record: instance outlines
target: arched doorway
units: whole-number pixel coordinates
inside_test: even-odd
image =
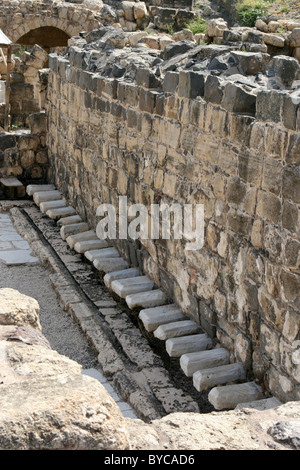
[[[67,33],[60,29],[52,26],[45,26],[30,30],[28,33],[27,33],[19,38],[16,43],[21,45],[28,46],[33,46],[37,44],[48,52],[49,52],[50,48],[61,47],[66,47],[68,40],[70,37]]]

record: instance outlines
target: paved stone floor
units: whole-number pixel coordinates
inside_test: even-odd
[[[32,252],[29,243],[20,236],[14,227],[11,219],[8,214],[0,214],[0,260],[4,262],[8,266],[16,265],[33,264],[39,264],[40,262],[38,258],[32,255]]]
[[[0,213],[0,287],[10,287],[18,290],[37,299],[40,305],[40,319],[43,333],[50,343],[52,348],[78,362],[83,366],[82,373],[93,377],[101,383],[116,402],[125,417],[136,418],[136,414],[130,405],[121,399],[111,383],[102,373],[98,365],[97,358],[89,346],[85,337],[70,316],[60,308],[54,291],[48,278],[49,274],[38,258],[33,255],[29,243],[20,236],[16,230],[9,214]]]

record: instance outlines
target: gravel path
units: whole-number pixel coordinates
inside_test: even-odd
[[[49,272],[42,265],[27,266],[23,265],[19,266],[7,266],[0,260],[0,288],[13,288],[24,294],[34,298],[39,302],[40,308],[40,322],[42,326],[42,332],[50,343],[52,348],[61,354],[66,356],[82,365],[85,369],[98,367],[97,355],[89,345],[85,336],[82,332],[80,328],[68,314],[62,310],[57,300],[56,294],[51,285],[49,278]]]

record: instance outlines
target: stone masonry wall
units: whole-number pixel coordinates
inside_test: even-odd
[[[52,178],[92,228],[96,226],[96,210],[100,203],[111,203],[118,207],[118,196],[127,195],[129,204],[171,202],[205,204],[205,243],[203,249],[196,251],[184,251],[186,240],[159,240],[117,241],[118,248],[134,265],[138,265],[154,279],[184,311],[229,350],[232,358],[238,361],[272,393],[283,401],[300,399],[299,370],[291,359],[300,328],[300,224],[300,175],[299,171],[300,139],[299,105],[283,92],[274,90],[262,90],[251,102],[251,95],[246,95],[247,113],[243,109],[243,96],[237,100],[239,88],[232,85],[222,89],[215,84],[213,90],[224,93],[223,98],[212,100],[208,80],[198,96],[193,96],[193,72],[170,72],[165,76],[162,89],[153,89],[155,80],[151,74],[137,72],[135,82],[105,77],[83,69],[83,57],[80,50],[74,46],[68,58],[50,55],[49,62],[50,71],[48,93],[48,145],[53,173]]]
[[[0,178],[13,176],[18,178],[23,184],[36,183],[42,183],[47,182],[49,167],[48,155],[46,145],[46,127],[47,121],[45,111],[29,115],[29,129],[20,129],[13,131],[0,133]]]

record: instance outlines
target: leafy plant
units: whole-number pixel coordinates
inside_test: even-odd
[[[169,35],[173,35],[174,33],[174,29],[172,25],[168,24],[166,25],[167,29]]]
[[[200,15],[198,18],[192,21],[186,25],[186,28],[192,31],[193,34],[204,33],[206,32],[206,22]]]
[[[256,20],[263,16],[267,13],[269,6],[270,2],[258,0],[249,0],[249,1],[241,3],[236,7],[237,13],[237,18],[239,23],[243,26],[254,27]]]
[[[22,56],[26,50],[26,47],[24,46],[20,46],[19,49],[15,54],[16,55],[19,57],[23,57]]]

